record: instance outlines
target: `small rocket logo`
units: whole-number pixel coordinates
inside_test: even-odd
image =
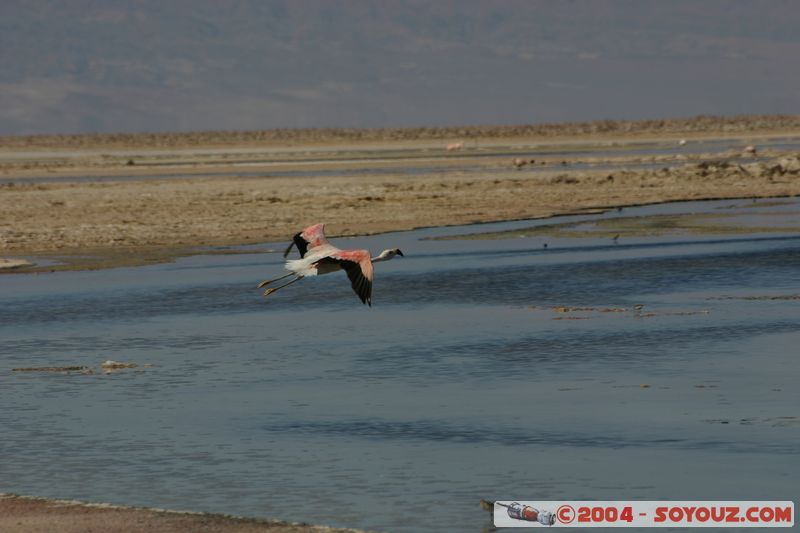
[[[516,520],[520,520],[530,522],[537,522],[542,525],[551,526],[555,523],[556,518],[553,512],[543,510],[539,510],[533,507],[526,505],[524,506],[517,502],[513,502],[510,504],[495,502],[496,505],[506,508],[509,517]]]

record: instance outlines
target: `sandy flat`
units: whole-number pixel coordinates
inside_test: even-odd
[[[0,152],[0,255],[9,259],[54,258],[65,263],[17,269],[97,268],[168,260],[206,246],[232,246],[285,240],[303,227],[324,220],[331,235],[364,234],[431,226],[542,217],[627,205],[698,199],[800,195],[800,180],[795,170],[774,170],[781,160],[798,154],[768,148],[749,160],[742,147],[754,142],[768,143],[770,137],[789,137],[800,132],[763,129],[747,135],[708,128],[702,131],[646,131],[642,133],[549,136],[468,138],[460,151],[446,151],[447,139],[306,139],[301,135],[290,142],[220,141],[223,136],[203,144],[204,137],[169,137],[169,142],[145,136],[126,137],[128,146],[115,137],[26,138],[26,142],[5,142]],[[677,137],[686,137],[688,145],[723,140],[711,152],[642,153],[642,147],[675,147]],[[561,155],[579,149],[579,155]],[[513,160],[526,162],[519,169]]]
[[[4,269],[8,269],[8,270],[32,266],[33,264],[32,262],[22,259],[10,259],[0,258],[0,270]]]

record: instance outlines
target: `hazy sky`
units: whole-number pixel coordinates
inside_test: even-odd
[[[626,0],[465,0],[385,1],[363,0],[1,0],[0,5],[0,134],[310,127],[376,127],[478,124],[511,124],[602,119],[680,117],[702,114],[800,113],[800,2],[795,0],[664,1]]]

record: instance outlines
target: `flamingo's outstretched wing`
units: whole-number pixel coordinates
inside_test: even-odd
[[[371,261],[369,252],[366,250],[343,250],[330,255],[327,259],[337,262],[346,272],[351,282],[352,288],[364,304],[371,306],[371,297],[373,281],[373,266]]]
[[[284,253],[284,257],[287,257],[293,246],[297,246],[302,259],[309,250],[321,246],[330,244],[324,234],[324,224],[320,223],[310,226],[294,236],[292,241]]]

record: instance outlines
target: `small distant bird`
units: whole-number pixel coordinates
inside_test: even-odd
[[[616,234],[612,239],[612,240],[616,245],[618,242],[618,240],[620,236],[620,234]]]
[[[521,169],[521,168],[529,163],[528,161],[520,158],[513,158],[512,163],[516,169]]]
[[[461,151],[464,147],[464,143],[462,142],[458,142],[456,143],[451,143],[446,145],[446,150],[449,151]]]
[[[324,224],[319,223],[309,227],[294,236],[292,241],[284,253],[284,257],[288,256],[294,246],[299,250],[301,259],[287,260],[285,266],[289,273],[278,278],[261,282],[256,288],[260,288],[291,276],[295,276],[292,280],[280,286],[267,289],[264,293],[265,297],[278,290],[292,284],[305,277],[326,274],[344,269],[350,279],[352,288],[364,304],[371,306],[371,299],[373,279],[373,263],[390,260],[396,256],[405,256],[399,248],[386,249],[376,257],[370,257],[369,250],[342,250],[330,244],[324,234]]]

